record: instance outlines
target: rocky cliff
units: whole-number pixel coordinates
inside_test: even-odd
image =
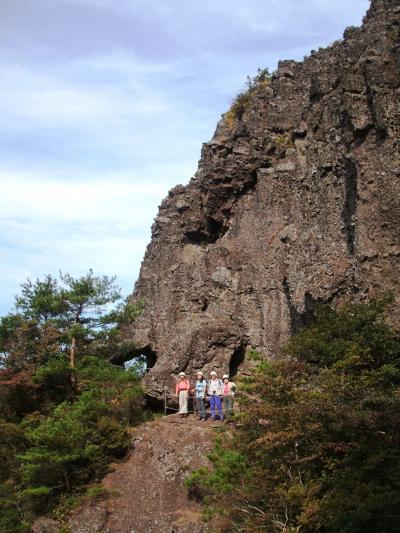
[[[179,370],[214,369],[234,372],[246,369],[248,350],[255,347],[268,357],[275,357],[289,334],[305,324],[316,301],[337,301],[350,296],[357,299],[368,298],[392,289],[399,295],[400,277],[400,167],[399,162],[400,104],[400,55],[399,34],[400,0],[373,0],[361,28],[347,28],[342,39],[326,49],[314,52],[302,62],[282,61],[270,83],[259,84],[239,111],[226,113],[219,122],[212,140],[204,144],[197,173],[186,187],[176,186],[161,204],[132,300],[145,300],[144,314],[125,330],[125,337],[136,342],[137,352],[146,355],[151,368],[146,378],[150,393],[157,395]],[[393,316],[394,323],[400,324],[400,317]]]
[[[207,422],[201,425],[192,417],[183,420],[174,415],[162,419],[144,424],[133,431],[132,451],[126,461],[121,464],[115,464],[102,483],[102,488],[107,490],[108,496],[100,499],[82,500],[80,506],[67,517],[63,526],[55,520],[47,517],[40,517],[33,526],[32,533],[58,533],[65,531],[76,533],[203,533],[210,531],[202,519],[201,504],[188,496],[188,491],[183,482],[192,470],[209,465],[207,453],[211,450],[215,431],[214,425]]]

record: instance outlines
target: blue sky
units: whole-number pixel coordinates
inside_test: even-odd
[[[247,75],[255,73],[258,67],[275,68],[279,59],[301,59],[312,49],[327,45],[341,37],[346,26],[359,24],[369,5],[367,0],[223,0],[5,0],[0,0],[0,313],[9,312],[21,282],[61,270],[77,275],[86,273],[91,266],[99,274],[116,275],[125,293],[131,292],[136,279],[158,205],[171,187],[179,183],[187,183],[196,169],[202,143],[211,137],[217,121],[243,86]]]

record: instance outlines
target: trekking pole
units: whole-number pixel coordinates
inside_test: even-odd
[[[164,389],[164,416],[168,415],[167,414],[167,391],[168,390]]]

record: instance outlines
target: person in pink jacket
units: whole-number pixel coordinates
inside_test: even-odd
[[[233,406],[234,404],[234,398],[237,391],[236,386],[234,382],[230,381],[229,377],[226,373],[223,377],[223,397],[222,399],[224,414],[227,419],[233,418],[234,412]]]
[[[179,416],[184,417],[188,417],[188,402],[190,386],[190,383],[186,376],[184,372],[180,372],[178,376],[178,380],[176,384],[176,396],[178,397],[179,405]]]

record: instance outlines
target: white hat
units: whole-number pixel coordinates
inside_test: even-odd
[[[215,375],[216,377],[217,373],[215,371],[211,371],[210,374],[211,375]]]
[[[200,376],[199,375],[203,377],[203,373],[200,371],[199,370],[196,374],[196,376]]]
[[[229,379],[229,376],[226,374],[224,374],[222,378],[223,379]]]
[[[179,375],[180,378],[182,376],[185,377],[185,373],[184,372],[180,372]]]

